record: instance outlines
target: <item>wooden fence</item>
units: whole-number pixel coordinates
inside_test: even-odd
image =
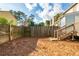
[[[54,31],[58,28],[54,26],[32,26],[34,27],[30,27],[30,28],[31,33],[30,31],[31,35],[30,33],[31,37],[54,37]]]
[[[0,23],[0,44],[5,43],[3,42],[11,41],[11,40],[19,38],[23,36],[23,28],[21,27],[10,25],[1,25]]]
[[[5,42],[9,41],[9,33],[8,35],[9,31],[9,26],[7,25],[0,25],[0,44]]]
[[[5,42],[9,41],[19,38],[26,36],[24,37],[51,37],[49,36],[54,37],[54,31],[58,28],[54,26],[34,26],[28,27],[20,26],[6,25],[0,25],[0,44]]]

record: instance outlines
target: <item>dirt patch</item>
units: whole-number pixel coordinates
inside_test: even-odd
[[[21,38],[23,39],[12,40],[14,41],[10,42],[4,44],[0,46],[0,55],[7,55],[11,56],[9,55],[20,56],[28,56],[26,55],[31,56],[79,56],[79,42],[76,42],[72,41],[74,42],[68,41],[50,41],[49,38]]]

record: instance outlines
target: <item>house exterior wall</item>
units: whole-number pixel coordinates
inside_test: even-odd
[[[62,21],[65,16],[65,25],[68,26],[72,24],[76,25],[75,26],[75,30],[77,31],[77,35],[79,36],[79,11],[74,12],[70,13],[69,13],[64,16],[61,20]],[[66,29],[66,32],[69,32],[73,30],[73,26],[69,27]],[[64,24],[63,23],[63,25],[64,25]]]
[[[64,17],[65,17],[65,23],[64,21],[65,24],[60,25],[61,27],[65,25],[68,26],[72,24],[76,25],[75,26],[75,30],[77,31],[77,35],[79,36],[79,4],[77,4],[74,6],[66,12],[63,14],[63,17],[60,17],[56,22],[55,20],[55,24],[59,25],[59,23],[62,23]],[[67,33],[68,32],[69,32],[73,30],[73,26],[69,27],[65,29]]]
[[[75,11],[79,11],[79,4],[75,5],[77,6],[74,6]]]
[[[70,13],[65,16],[66,18],[66,26],[67,26],[71,25],[75,23],[74,20],[75,22],[75,15],[71,13]],[[67,33],[73,31],[73,26],[71,26],[67,28],[66,31]]]
[[[8,11],[0,11],[0,17],[2,17],[8,20],[8,22],[12,21],[12,25],[16,25],[17,23],[16,22],[16,18]]]
[[[75,20],[75,28],[78,33],[77,34],[79,37],[79,12],[77,15],[76,13]]]
[[[70,13],[65,16],[66,18],[66,26],[68,26],[72,24],[76,25],[75,26],[75,30],[77,31],[77,36],[79,36],[79,11],[78,10],[72,13]],[[72,27],[70,28],[68,28],[67,31],[72,30],[74,28]]]
[[[74,8],[72,8],[65,14],[74,12]]]
[[[79,11],[79,4],[76,4],[75,6],[70,9],[70,10],[66,12],[67,13],[65,14],[70,13],[74,12]]]
[[[75,15],[70,13],[71,14],[68,14],[64,17],[66,17],[66,26],[68,26],[74,23],[75,19]]]

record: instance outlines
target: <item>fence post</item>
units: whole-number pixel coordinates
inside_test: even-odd
[[[56,33],[54,28],[54,39],[56,37],[55,34]]]
[[[9,25],[9,41],[13,40],[12,39],[11,34],[11,25]]]
[[[75,27],[73,23],[73,31],[72,36],[72,40],[74,40],[74,37]]]
[[[57,37],[59,40],[59,35],[58,37],[59,34],[57,29],[56,32],[57,30]]]

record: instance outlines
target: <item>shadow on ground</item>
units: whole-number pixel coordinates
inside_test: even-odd
[[[74,36],[74,40],[72,40],[72,36],[69,37],[64,39],[63,41],[71,42],[78,43],[79,43],[79,36]]]
[[[0,55],[3,56],[25,56],[26,55],[27,56],[28,55],[35,50],[36,45],[37,47],[38,38],[24,38],[20,39],[14,40],[13,41],[5,43],[1,45],[0,46]]]
[[[28,55],[35,56],[75,56],[73,55],[79,56],[79,45],[78,36],[76,39],[78,40],[73,41],[69,40],[68,42],[67,40],[61,41],[50,41],[49,38],[23,38],[11,41],[12,42],[3,43],[5,44],[0,45],[0,55],[3,56],[30,56]]]

